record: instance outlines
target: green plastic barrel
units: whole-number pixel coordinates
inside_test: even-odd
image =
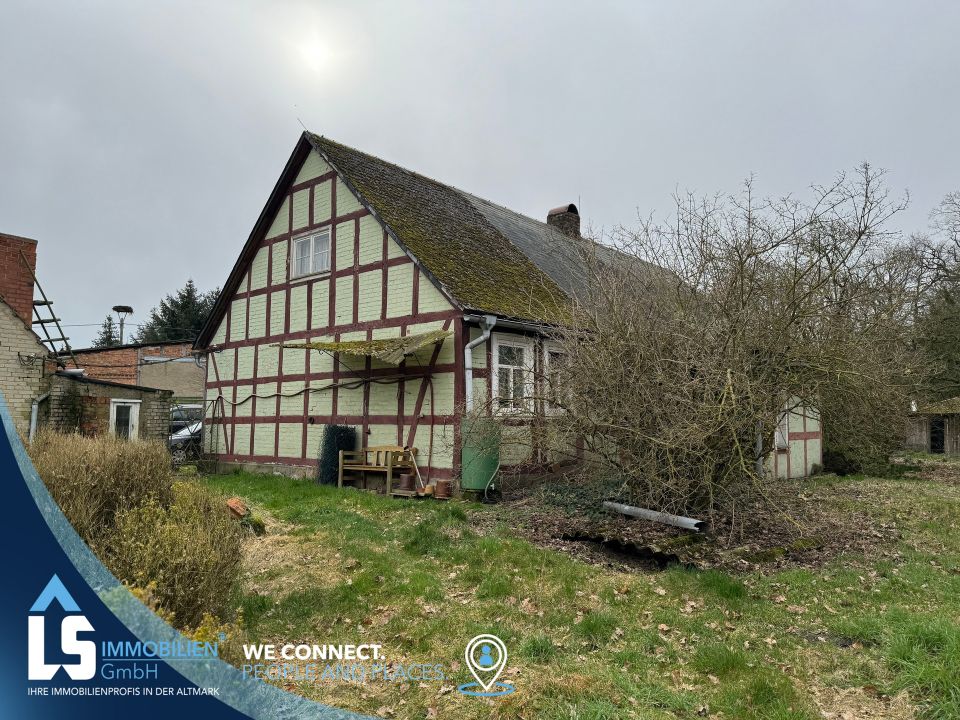
[[[488,418],[465,418],[461,424],[462,455],[461,490],[484,492],[498,468],[500,451],[500,424]]]

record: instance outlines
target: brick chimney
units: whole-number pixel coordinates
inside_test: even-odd
[[[580,238],[580,217],[576,206],[573,203],[555,208],[549,211],[547,217],[547,223],[566,235],[576,238]]]
[[[31,239],[8,234],[0,233],[0,296],[21,318],[27,326],[31,326],[33,315],[34,281],[31,273],[35,272],[37,242]],[[24,259],[29,266],[29,271],[24,264]]]

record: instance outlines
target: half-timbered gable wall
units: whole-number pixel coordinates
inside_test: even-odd
[[[823,461],[822,436],[819,413],[813,408],[800,405],[787,410],[780,419],[772,452],[766,459],[766,469],[769,475],[778,479],[794,479],[810,476],[822,469]]]
[[[392,444],[416,446],[422,467],[432,469],[432,477],[451,477],[454,468],[455,344],[461,335],[453,306],[316,151],[310,151],[257,248],[213,338],[207,377],[208,426],[206,447],[224,463],[277,464],[309,473],[315,468],[323,427],[332,423],[356,426],[364,446]],[[421,333],[444,328],[454,333],[441,344],[420,349],[397,367],[370,358],[278,347],[285,342],[368,340]],[[329,230],[330,271],[294,278],[293,244],[298,238],[324,230]]]

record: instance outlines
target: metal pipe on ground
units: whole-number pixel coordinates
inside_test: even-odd
[[[683,516],[679,516],[609,501],[604,501],[602,505],[603,509],[633,517],[639,518],[697,532],[705,531],[708,526],[707,522]]]

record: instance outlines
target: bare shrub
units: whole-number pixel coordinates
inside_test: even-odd
[[[173,501],[167,508],[152,498],[140,506],[120,511],[108,544],[108,565],[118,578],[132,585],[152,588],[156,606],[173,615],[177,626],[191,628],[202,624],[207,613],[226,618],[233,599],[232,592],[240,571],[243,530],[225,509],[224,500],[196,483],[178,482],[173,484]]]
[[[92,437],[48,431],[41,432],[30,446],[30,455],[42,479],[72,525],[118,579],[132,587],[148,588],[153,603],[181,629],[188,630],[210,623],[209,614],[228,619],[233,589],[239,577],[243,529],[227,512],[224,499],[196,483],[173,482],[169,453],[161,443],[123,440],[107,436]]]
[[[678,198],[674,222],[666,226],[645,221],[639,230],[616,233],[616,250],[587,244],[583,263],[587,276],[586,289],[573,303],[571,323],[553,333],[566,359],[537,387],[564,410],[550,421],[571,440],[581,438],[593,462],[588,472],[621,478],[637,503],[666,511],[701,513],[734,506],[746,491],[763,493],[763,463],[774,447],[777,421],[785,409],[801,406],[819,408],[830,442],[859,467],[885,461],[887,453],[898,445],[916,361],[910,342],[910,324],[917,305],[918,281],[914,267],[885,226],[902,205],[892,202],[877,173],[864,164],[852,178],[841,177],[830,186],[814,188],[812,200],[756,200],[749,181],[742,195],[734,198]]]
[[[140,506],[149,499],[165,505],[172,499],[172,481],[169,452],[161,442],[121,440],[111,436],[88,437],[76,433],[64,434],[43,428],[29,447],[29,453],[38,472],[52,496],[83,540],[95,550],[113,527],[116,512]]]

